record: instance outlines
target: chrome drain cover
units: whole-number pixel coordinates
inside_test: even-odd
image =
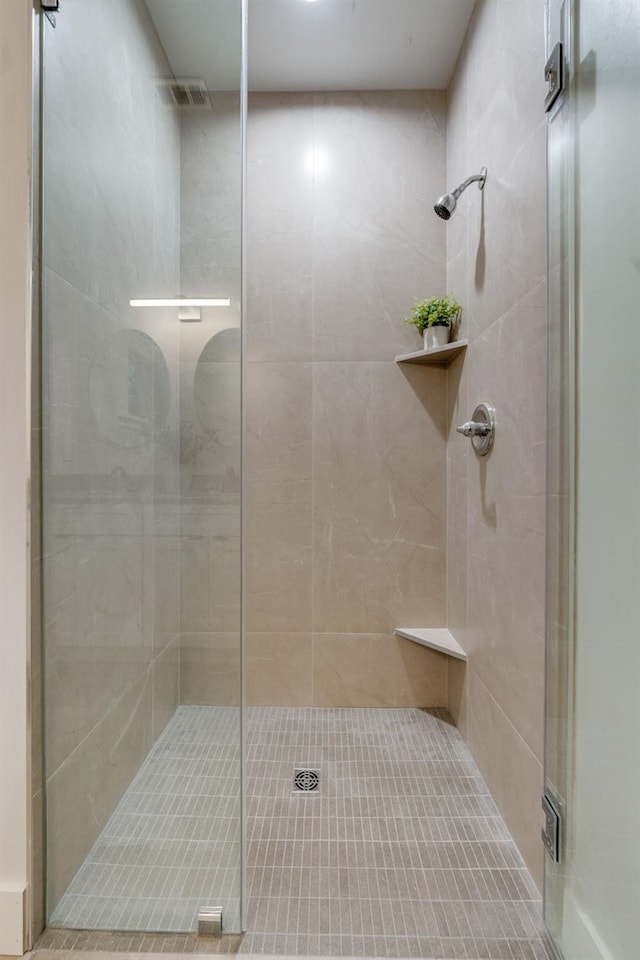
[[[318,792],[320,784],[320,771],[315,769],[303,768],[299,768],[294,771],[294,790],[300,792]]]

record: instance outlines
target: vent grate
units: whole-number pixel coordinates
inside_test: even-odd
[[[320,774],[319,770],[305,768],[295,769],[294,776],[294,790],[297,792],[318,792],[320,784]]]
[[[211,109],[211,103],[204,79],[185,79],[167,80],[161,87],[162,97],[168,105],[177,107],[181,109]]]

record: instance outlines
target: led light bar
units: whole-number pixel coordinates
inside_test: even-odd
[[[173,298],[169,299],[161,298],[156,299],[131,299],[129,302],[132,307],[201,307],[205,306],[224,307],[230,306],[230,298]]]

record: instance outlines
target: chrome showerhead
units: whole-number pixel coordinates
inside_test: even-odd
[[[438,200],[434,207],[435,213],[442,219],[446,221],[450,219],[456,207],[457,203],[456,197],[452,193],[447,193]]]
[[[487,168],[483,167],[479,175],[471,176],[450,193],[447,193],[440,197],[434,206],[434,210],[438,217],[446,221],[450,219],[456,208],[458,198],[471,183],[478,182],[479,189],[482,190],[485,184],[487,175]]]

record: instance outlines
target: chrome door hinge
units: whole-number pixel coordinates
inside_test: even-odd
[[[545,79],[549,85],[548,93],[545,99],[545,112],[549,112],[564,89],[564,67],[563,46],[561,42],[557,42],[545,66]]]
[[[59,11],[59,0],[40,0],[40,6],[46,17],[54,28],[56,27],[56,18],[55,14]]]
[[[560,838],[561,816],[557,808],[557,804],[554,798],[550,795],[549,791],[545,791],[542,797],[542,806],[545,816],[545,825],[541,832],[543,842],[548,854],[554,862],[559,862],[560,858]]]

